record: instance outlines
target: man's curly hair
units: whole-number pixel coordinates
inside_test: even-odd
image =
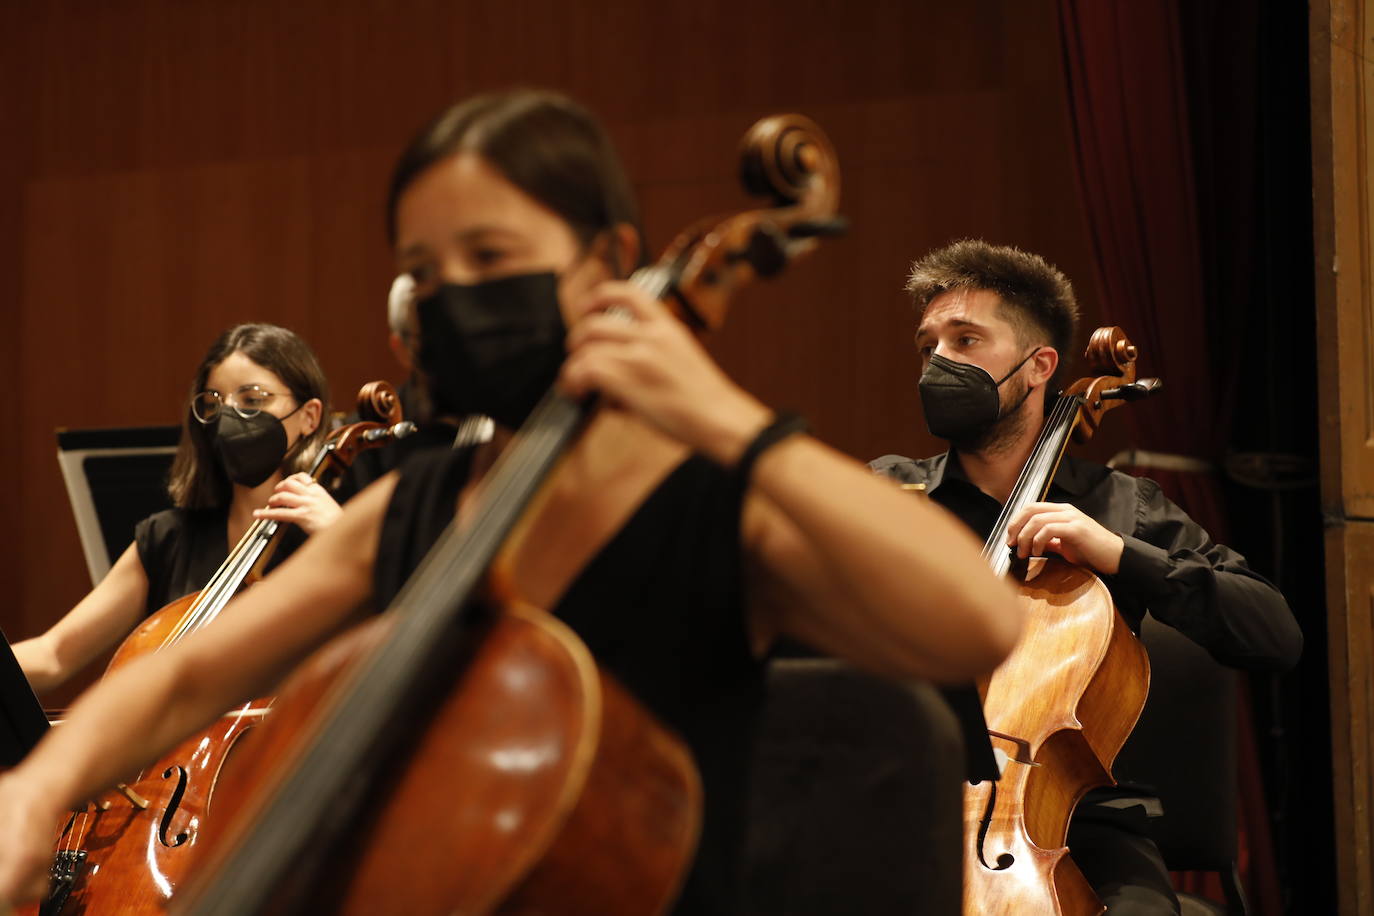
[[[931,252],[913,264],[906,287],[919,314],[923,314],[930,302],[942,293],[959,289],[981,289],[995,293],[1002,302],[998,313],[1012,325],[1022,343],[1027,347],[1046,341],[1059,352],[1061,371],[1072,358],[1079,313],[1072,285],[1062,272],[1039,256],[1010,246],[994,246],[982,240],[964,239]]]

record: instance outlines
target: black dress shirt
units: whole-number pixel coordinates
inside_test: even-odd
[[[1116,575],[1100,575],[1126,621],[1137,631],[1146,612],[1189,637],[1224,665],[1250,670],[1279,672],[1293,667],[1302,651],[1302,635],[1283,596],[1269,582],[1251,570],[1240,553],[1213,542],[1208,533],[1163,495],[1157,483],[1065,456],[1051,487],[1046,501],[1068,503],[1123,539],[1124,549]],[[903,483],[925,483],[930,498],[954,513],[985,540],[999,515],[1002,505],[969,482],[955,454],[947,453],[919,461],[891,455],[872,461],[870,467]]]
[[[1213,542],[1207,532],[1164,496],[1157,483],[1065,456],[1047,495],[1047,501],[1071,504],[1124,540],[1119,570],[1115,575],[1099,574],[1127,623],[1137,632],[1146,612],[1183,633],[1226,666],[1260,671],[1282,671],[1294,666],[1302,650],[1302,635],[1284,598],[1271,584],[1250,569],[1241,554]],[[953,513],[986,541],[1003,506],[969,482],[954,452],[917,461],[889,454],[870,463],[871,468],[901,482],[925,484],[930,498]],[[975,690],[954,687],[945,693],[964,727],[969,748],[970,778],[988,778],[990,751]]]

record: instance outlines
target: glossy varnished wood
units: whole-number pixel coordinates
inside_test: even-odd
[[[267,704],[254,702],[221,718],[217,724],[178,746],[130,783],[128,788],[150,803],[146,809],[136,808],[126,796],[116,791],[101,794],[96,804],[109,806],[101,812],[94,804],[64,827],[55,844],[58,851],[73,844],[86,851],[88,858],[60,914],[122,914],[161,913],[191,864],[191,852],[199,839],[221,768],[249,729],[258,724]]]
[[[1311,104],[1314,192],[1314,233],[1322,507],[1325,524],[1328,650],[1338,902],[1342,916],[1374,915],[1374,728],[1374,583],[1369,572],[1374,551],[1374,385],[1374,275],[1369,254],[1374,246],[1374,158],[1370,101],[1374,75],[1369,53],[1374,44],[1374,3],[1369,0],[1318,0],[1310,5]]]
[[[247,731],[257,725],[269,709],[270,700],[258,700],[239,707],[170,751],[127,783],[134,795],[148,802],[147,808],[136,807],[127,795],[115,791],[105,792],[58,830],[55,852],[82,850],[86,856],[70,895],[59,912],[64,916],[80,914],[160,914],[186,873],[223,766]],[[199,594],[191,594],[167,606],[148,618],[126,639],[109,664],[111,671],[163,646]]]
[[[111,658],[106,670],[107,674],[149,653],[157,651],[167,645],[185,616],[202,594],[197,592],[185,596],[165,606],[138,625],[124,640]]]
[[[392,768],[382,784],[367,788],[369,813],[340,844],[323,844],[328,886],[283,889],[283,911],[371,914],[380,912],[651,913],[662,911],[675,897],[699,831],[700,788],[687,750],[614,683],[599,673],[586,650],[562,624],[537,611],[524,610],[498,618],[460,683],[427,723],[406,761]],[[256,818],[281,769],[299,756],[299,747],[311,736],[314,714],[349,665],[384,638],[392,620],[385,615],[327,645],[297,672],[285,689],[271,719],[229,769],[219,791],[230,821],[217,819],[203,850],[205,868],[212,870]],[[198,893],[192,883],[177,907],[193,907]]]
[[[1116,611],[1104,584],[1089,572],[1054,559],[1033,561],[1019,597],[1026,619],[1022,640],[986,684],[985,705],[995,747],[1009,755],[1000,781],[965,787],[965,913],[971,916],[1020,916],[1024,914],[1091,914],[1103,911],[1100,903],[1069,857],[1065,845],[1069,817],[1075,804],[1091,787],[1112,783],[1110,765],[1137,720],[1148,690],[1149,670],[1145,651]],[[980,825],[994,791],[997,800],[985,833]],[[1003,856],[1011,856],[1010,867],[998,867]]]

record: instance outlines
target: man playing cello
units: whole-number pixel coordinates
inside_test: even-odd
[[[991,531],[1043,427],[1064,355],[1072,347],[1079,314],[1070,282],[1058,270],[1035,254],[967,239],[935,251],[914,263],[907,287],[921,320],[914,339],[921,361],[920,395],[930,433],[950,443],[948,452],[918,461],[890,454],[871,462],[872,468],[904,483],[925,484],[931,499],[953,512],[984,539]],[[1217,543],[1151,482],[1066,456],[1045,501],[1028,505],[1010,524],[1008,544],[1022,558],[1055,554],[1095,572],[1106,583],[1121,614],[1137,633],[1146,612],[1186,635],[1226,666],[1278,672],[1294,666],[1301,651],[1302,636],[1282,594],[1249,569],[1241,555]],[[1179,913],[1162,856],[1149,835],[1149,816],[1160,811],[1158,800],[1128,786],[1091,791],[1076,810],[1068,839],[1074,859],[1112,914]],[[954,692],[950,699],[964,723],[975,766],[979,744],[986,747],[976,693],[970,688]]]

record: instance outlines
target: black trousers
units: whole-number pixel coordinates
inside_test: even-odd
[[[1148,817],[1142,807],[1115,808],[1080,803],[1071,823],[1068,840],[1071,856],[1106,906],[1108,916],[1166,916],[1180,913],[1180,904],[1171,886],[1166,865],[1150,834]]]

